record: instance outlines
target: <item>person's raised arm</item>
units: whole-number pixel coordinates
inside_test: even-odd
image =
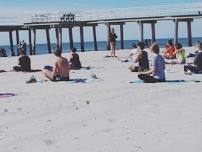
[[[114,34],[116,39],[117,38],[119,37],[115,34],[117,33]]]

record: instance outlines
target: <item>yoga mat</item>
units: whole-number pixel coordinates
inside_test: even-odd
[[[75,83],[87,83],[87,79],[71,79],[68,81],[66,82]]]
[[[7,98],[15,96],[17,94],[11,93],[0,93],[0,99],[3,98]]]
[[[198,83],[202,81],[199,80],[168,80],[164,82],[158,82],[161,83],[174,83],[172,84],[179,83],[183,83],[190,82],[194,82]],[[134,84],[145,83],[141,80],[135,80],[133,81],[128,82],[131,83],[136,83]]]

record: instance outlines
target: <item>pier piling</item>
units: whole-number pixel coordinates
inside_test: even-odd
[[[13,40],[12,31],[10,29],[9,34],[10,43],[11,55],[14,56],[15,56],[14,48],[13,44]]]

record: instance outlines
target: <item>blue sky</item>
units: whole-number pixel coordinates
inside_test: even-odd
[[[1,0],[0,11],[0,17],[5,16],[22,16],[23,13],[27,11],[34,11],[41,10],[45,11],[78,10],[84,10],[116,8],[123,8],[132,7],[158,5],[171,4],[192,3],[197,2],[201,2],[201,0],[169,0],[165,1],[161,0],[121,0],[123,1],[117,0],[58,0],[54,1],[50,0]],[[174,25],[172,21],[157,22],[156,28],[157,38],[162,38],[173,37]],[[135,23],[127,23],[124,27],[124,34],[125,39],[139,39],[139,26]],[[202,23],[202,19],[194,21],[193,26],[193,36],[202,36],[201,31]],[[97,29],[98,36],[97,40],[106,40],[106,26],[100,25]],[[86,27],[84,33],[86,41],[93,41],[92,34],[92,29]],[[1,37],[0,45],[9,44],[8,33],[0,33]],[[186,28],[186,24],[182,23],[180,26],[179,37],[187,37]],[[37,39],[37,43],[46,43],[45,32],[37,32],[39,38],[41,39]],[[73,32],[74,32],[74,41],[79,41],[80,37],[79,36],[79,30],[75,28]],[[150,27],[146,25],[145,28],[145,38],[151,38],[150,31]],[[27,41],[29,35],[25,32],[21,32],[20,35],[21,39],[25,39]],[[51,40],[53,42],[55,42],[55,37],[52,31]],[[68,37],[64,33],[64,42],[68,42]],[[115,25],[115,30],[119,33],[119,27]],[[15,32],[13,35],[15,36]],[[14,40],[15,42],[15,37]]]
[[[57,8],[62,9],[60,8],[75,9],[91,9],[96,8],[94,9],[101,8],[99,9],[110,8],[131,7],[139,6],[152,5],[172,4],[182,3],[186,3],[201,2],[201,0],[166,0],[168,1],[160,0],[106,0],[60,0],[55,1],[49,0],[14,0],[16,1],[10,0],[5,0],[1,2],[1,6],[23,7],[27,7],[31,8],[33,7],[42,9],[41,8],[45,9],[44,8],[44,7],[51,8]]]

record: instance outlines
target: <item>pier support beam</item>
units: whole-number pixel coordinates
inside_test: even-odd
[[[121,49],[124,49],[124,35],[123,28],[123,24],[120,24],[120,37],[121,45]]]
[[[28,30],[29,36],[29,45],[30,55],[32,55],[32,36],[31,29]]]
[[[144,23],[140,21],[139,23],[140,29],[140,41],[143,42],[144,42]]]
[[[98,50],[97,43],[96,30],[96,26],[93,26],[93,31],[94,45],[94,49],[97,51]]]
[[[188,46],[192,46],[192,36],[191,23],[193,21],[188,20],[190,21],[187,21],[187,25],[188,37]]]
[[[156,40],[155,29],[155,23],[151,23],[151,27],[152,35],[152,42],[153,44]]]
[[[107,23],[107,50],[110,50],[110,39],[109,41],[110,37],[111,27],[109,23]]]
[[[80,46],[81,52],[84,52],[84,37],[83,30],[83,26],[80,26]]]
[[[16,30],[16,46],[18,46],[19,42],[19,30]],[[17,48],[17,56],[19,56],[19,50]]]
[[[58,28],[58,33],[59,31],[58,35],[59,33],[59,48],[62,52],[62,28],[60,28],[62,27]]]
[[[74,46],[73,41],[73,36],[72,27],[69,27],[69,38],[70,44],[70,48],[71,50]]]
[[[175,44],[178,43],[178,35],[179,23],[182,22],[186,22],[187,24],[187,28],[188,42],[188,46],[192,46],[192,34],[191,27],[191,23],[193,20],[193,18],[186,18],[184,19],[174,19],[175,26],[174,33],[174,40]]]
[[[59,29],[57,28],[55,28],[56,40],[56,49],[60,48],[59,47]]]
[[[176,18],[174,21],[175,25],[174,29],[175,27],[174,32],[174,44],[178,43],[178,24],[179,26],[178,21]]]
[[[36,29],[33,29],[33,45],[32,54],[35,55],[36,55]]]
[[[46,31],[47,43],[48,53],[51,54],[51,47],[50,36],[49,29],[46,29]]]
[[[13,41],[12,31],[10,29],[9,34],[10,43],[11,55],[14,56],[15,56],[14,50]]]
[[[157,21],[155,20],[140,20],[142,21],[138,21],[140,28],[140,41],[143,42],[144,42],[144,24],[150,24],[151,26],[151,36],[152,42],[155,42],[156,40],[155,23],[156,25]]]

